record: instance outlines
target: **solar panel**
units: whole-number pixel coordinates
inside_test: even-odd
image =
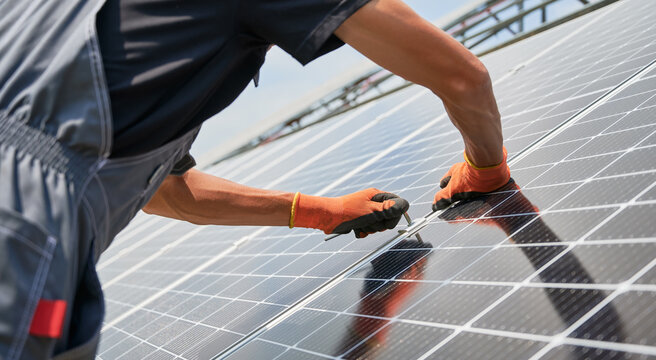
[[[651,327],[656,320],[648,308],[653,304],[656,255],[654,244],[655,187],[654,136],[656,32],[648,15],[656,10],[655,2],[627,0],[485,57],[495,84],[514,176],[522,191],[512,188],[430,216],[419,243],[408,234],[380,233],[355,242],[346,235],[325,243],[322,234],[304,229],[203,227],[148,217],[137,218],[104,254],[99,264],[108,309],[98,358],[192,359],[213,357],[302,359],[342,357],[347,358],[577,358],[587,354],[656,355]],[[250,185],[331,196],[372,186],[399,193],[412,202],[412,218],[426,216],[440,176],[462,156],[462,141],[433,95],[417,87],[412,87],[334,119],[222,163],[209,172]]]

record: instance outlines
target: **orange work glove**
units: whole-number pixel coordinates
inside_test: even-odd
[[[454,164],[441,180],[440,183],[441,190],[436,193],[432,207],[434,211],[445,209],[454,202],[474,198],[486,193],[494,191],[500,188],[508,183],[510,179],[510,171],[506,162],[507,152],[504,146],[503,151],[503,161],[499,165],[484,168],[480,168],[471,163],[465,154],[465,162]]]
[[[353,230],[359,239],[372,233],[395,228],[402,216],[409,209],[409,203],[395,194],[387,193],[374,188],[371,188],[337,198],[312,196],[300,193],[293,206],[293,213],[290,226],[319,229],[328,234],[346,234]]]

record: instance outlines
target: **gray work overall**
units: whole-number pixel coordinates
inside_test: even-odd
[[[154,151],[130,158],[110,159],[112,128],[109,99],[96,37],[95,16],[104,0],[3,0],[0,4],[0,359],[40,359],[53,357],[65,359],[86,359],[94,357],[104,312],[103,297],[95,269],[98,258],[114,237],[146,203],[177,161],[187,152],[196,134],[197,129]]]

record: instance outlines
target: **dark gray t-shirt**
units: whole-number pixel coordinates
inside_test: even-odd
[[[193,0],[108,0],[97,16],[98,35],[110,94],[113,115],[114,137],[112,157],[130,156],[150,151],[174,139],[192,129],[227,106],[241,93],[263,64],[267,48],[274,43],[304,64],[344,44],[332,34],[345,20],[370,0],[253,0],[219,1]]]

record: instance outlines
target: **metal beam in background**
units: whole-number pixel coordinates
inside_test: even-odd
[[[462,8],[455,11],[459,13],[455,17],[447,15],[448,19],[438,21],[436,25],[443,29],[450,29],[463,24],[481,14],[487,10],[494,7],[503,2],[508,0],[473,0]]]
[[[523,18],[518,21],[518,32],[522,33],[523,31],[524,33],[524,18]],[[522,0],[517,4],[518,10],[519,12],[523,12],[524,8],[524,0]]]
[[[501,30],[521,19],[533,12],[541,9],[545,9],[549,5],[555,2],[561,0],[546,0],[541,3],[523,11],[513,16],[490,27],[480,31],[461,40],[461,42],[471,49],[475,47],[495,35]],[[472,40],[481,36],[484,35],[482,39],[478,39],[473,45],[466,45],[467,41]]]
[[[548,23],[542,26],[520,35],[503,43],[478,53],[477,56],[483,56],[533,36],[550,29],[601,8],[616,2],[620,0],[604,0],[594,3],[592,3],[581,9],[568,15]]]
[[[482,17],[458,30],[451,32],[447,30],[452,27],[444,27],[444,29],[456,38],[460,36],[464,37],[465,32],[474,28],[488,20],[492,18],[500,21],[498,17],[499,14],[513,7],[520,3],[523,3],[524,0],[517,0],[513,1],[498,9],[494,11],[491,11],[493,8],[501,4],[507,0],[503,0],[505,1],[500,1],[491,6],[489,6],[481,12],[487,12],[487,15]]]

